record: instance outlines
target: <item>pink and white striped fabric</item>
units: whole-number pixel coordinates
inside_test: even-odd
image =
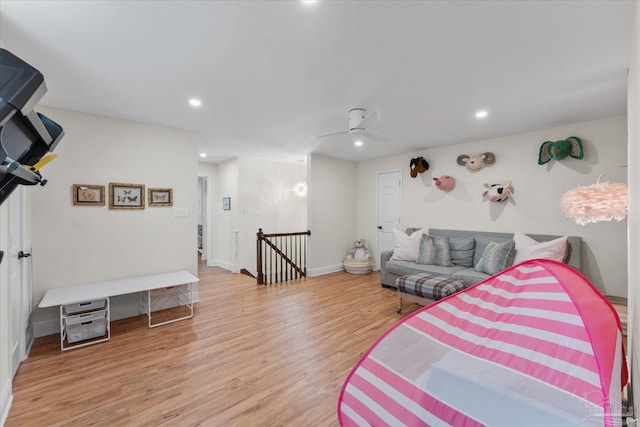
[[[353,369],[344,384],[338,403],[339,422],[343,426],[599,426],[613,427],[622,424],[621,390],[628,380],[620,323],[614,308],[581,274],[569,266],[553,261],[542,259],[526,261],[465,290],[439,301],[411,314],[388,331],[374,344]]]

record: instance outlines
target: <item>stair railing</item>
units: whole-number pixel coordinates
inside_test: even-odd
[[[257,284],[268,284],[279,283],[307,276],[308,238],[311,234],[310,230],[302,232],[265,234],[260,227],[257,236]]]

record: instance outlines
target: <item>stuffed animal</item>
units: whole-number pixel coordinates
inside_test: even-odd
[[[490,166],[495,163],[496,159],[494,154],[490,152],[486,152],[484,153],[470,156],[465,154],[458,156],[457,161],[458,164],[466,167],[468,171],[473,172],[477,172],[481,170],[486,166]]]
[[[583,147],[580,138],[573,136],[565,140],[551,141],[547,141],[542,144],[540,148],[538,161],[539,165],[543,165],[547,163],[552,159],[561,160],[569,156],[578,159],[582,159],[584,155]]]
[[[429,165],[427,161],[422,157],[418,157],[416,158],[412,158],[410,162],[410,176],[413,178],[417,177],[418,173],[422,173],[429,169]]]
[[[348,253],[347,259],[365,259],[370,258],[370,256],[367,244],[364,239],[358,239],[352,243],[349,254]]]
[[[484,184],[487,190],[483,192],[483,196],[493,202],[501,202],[506,200],[514,194],[514,189],[510,181],[504,181],[499,184]]]
[[[453,189],[455,187],[456,181],[452,176],[444,175],[438,178],[431,178],[435,181],[435,185],[440,189],[444,191],[449,191]]]

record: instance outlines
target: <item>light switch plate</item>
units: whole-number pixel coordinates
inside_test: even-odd
[[[188,213],[188,208],[181,207],[177,207],[175,208],[174,209],[174,216],[177,217],[188,217],[189,211]]]

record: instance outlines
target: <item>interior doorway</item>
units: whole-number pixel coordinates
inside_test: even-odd
[[[198,212],[197,231],[197,249],[200,261],[206,261],[209,257],[209,242],[210,244],[209,233],[210,228],[209,226],[210,218],[208,206],[209,205],[208,196],[208,177],[198,176],[198,195],[197,208]]]

